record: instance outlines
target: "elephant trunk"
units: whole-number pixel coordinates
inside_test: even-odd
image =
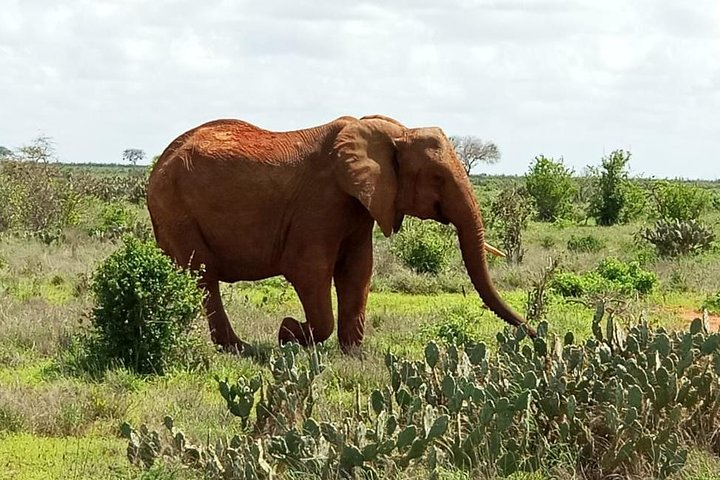
[[[457,229],[463,260],[470,278],[476,290],[483,301],[497,316],[511,325],[518,327],[525,324],[529,335],[534,338],[535,332],[518,313],[517,313],[502,300],[491,281],[486,256],[484,237],[484,226],[473,194],[469,192],[453,203],[452,215],[448,215],[448,219]]]

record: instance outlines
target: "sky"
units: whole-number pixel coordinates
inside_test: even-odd
[[[479,167],[475,173],[524,174],[537,154],[558,158],[579,172],[619,147],[630,151],[633,175],[720,179],[720,3],[716,0],[433,0],[200,1],[140,0],[2,0],[0,11],[0,145],[14,149],[43,134],[52,137],[61,162],[121,162],[124,148],[141,148],[152,158],[182,132],[214,118],[238,118],[270,130],[293,130],[322,124],[342,115],[386,114],[410,126],[439,126],[449,135],[472,135],[497,144],[503,156],[499,164]]]

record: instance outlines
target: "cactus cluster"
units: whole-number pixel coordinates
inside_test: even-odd
[[[715,239],[715,235],[711,227],[696,219],[685,220],[677,219],[662,219],[657,221],[653,228],[647,228],[639,232],[639,237],[653,245],[660,256],[672,257],[706,251],[710,249]]]
[[[220,441],[212,445],[199,446],[188,443],[183,433],[175,427],[171,417],[165,417],[165,436],[142,425],[138,431],[126,423],[122,427],[122,433],[129,441],[127,456],[132,463],[148,467],[152,466],[158,458],[175,459],[188,466],[202,471],[206,478],[239,479],[272,478],[280,472],[290,471],[325,478],[335,478],[360,473],[366,478],[380,478],[380,471],[406,467],[414,460],[427,455],[433,470],[434,443],[443,437],[448,428],[449,417],[429,405],[423,405],[421,415],[422,423],[419,427],[398,417],[398,411],[406,412],[405,399],[396,400],[390,389],[375,391],[368,397],[367,405],[356,404],[355,415],[339,423],[319,421],[312,417],[315,378],[324,370],[326,356],[321,346],[307,352],[308,362],[301,364],[298,357],[301,351],[298,345],[285,345],[271,360],[272,382],[267,382],[258,376],[249,379],[241,378],[234,384],[219,380],[219,389],[231,413],[240,418],[243,431],[227,443]]]
[[[167,415],[164,419],[166,431],[164,436],[156,431],[149,431],[145,425],[136,430],[126,423],[121,426],[122,436],[128,440],[127,456],[131,463],[149,468],[155,464],[158,459],[175,459],[188,467],[202,472],[204,478],[227,479],[240,479],[244,480],[274,478],[274,469],[265,457],[263,442],[244,435],[236,435],[229,441],[219,440],[213,445],[194,445],[187,440],[185,434],[174,426],[174,420]]]
[[[559,446],[571,446],[579,468],[585,471],[598,470],[603,476],[652,469],[654,477],[665,477],[683,466],[687,453],[684,439],[705,434],[702,444],[711,439],[720,418],[720,333],[710,334],[701,319],[695,320],[688,331],[669,333],[661,329],[653,331],[643,322],[626,332],[600,305],[593,321],[594,337],[577,346],[570,332],[561,339],[547,334],[547,323],[540,323],[538,338],[531,343],[523,340],[524,334],[499,333],[497,354],[489,357],[484,344],[467,344],[462,351],[450,345],[443,353],[432,343],[427,346],[424,363],[390,360],[395,395],[414,399],[423,398],[426,403],[450,414],[453,442],[443,442],[442,460],[463,468],[494,466],[502,474],[550,467]]]
[[[226,402],[230,412],[241,419],[242,424],[245,429],[254,409],[255,415],[255,430],[274,433],[301,426],[304,419],[311,417],[316,397],[314,380],[325,368],[325,353],[322,345],[307,352],[307,365],[299,365],[301,347],[297,344],[287,344],[280,347],[279,352],[271,357],[270,367],[273,380],[265,389],[263,378],[258,375],[250,379],[242,377],[232,386],[227,380],[218,380],[220,392]]]
[[[128,456],[133,462],[150,466],[161,455],[202,470],[207,478],[271,478],[282,473],[308,474],[321,478],[357,476],[379,478],[409,467],[429,478],[436,478],[440,467],[452,466],[470,471],[495,472],[499,474],[552,469],[562,451],[572,455],[579,470],[605,476],[636,474],[663,478],[679,470],[685,462],[689,445],[694,442],[720,450],[715,433],[720,419],[720,333],[710,333],[702,319],[695,320],[687,331],[670,333],[641,323],[625,330],[600,304],[593,320],[592,337],[578,344],[571,332],[560,338],[548,333],[547,322],[540,323],[536,340],[528,339],[523,330],[499,332],[497,350],[491,351],[482,343],[467,342],[464,346],[427,344],[422,361],[404,360],[388,352],[385,359],[390,379],[388,386],[371,392],[363,401],[358,392],[355,409],[340,422],[320,421],[313,417],[314,381],[321,373],[326,359],[322,350],[307,351],[308,361],[298,362],[301,351],[296,345],[282,348],[272,361],[272,380],[240,378],[234,385],[220,381],[220,390],[231,412],[240,418],[244,430],[229,442],[193,447],[167,418],[165,437],[142,426],[138,432],[125,424],[124,433],[129,440]]]

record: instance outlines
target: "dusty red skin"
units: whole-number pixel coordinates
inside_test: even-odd
[[[468,272],[481,297],[494,312],[514,326],[525,322],[500,299],[490,280],[484,250],[484,231],[481,217],[469,181],[444,134],[437,128],[408,129],[388,117],[376,116],[359,119],[344,117],[315,128],[284,133],[271,132],[237,120],[215,120],[184,133],[168,146],[151,173],[148,189],[148,203],[157,243],[179,264],[202,270],[202,285],[208,292],[205,306],[213,340],[224,348],[241,350],[247,347],[232,330],[220,298],[218,282],[260,279],[283,274],[296,290],[304,308],[306,323],[285,317],[278,334],[280,342],[297,341],[303,344],[324,341],[332,334],[334,323],[330,291],[334,280],[338,301],[338,339],[344,351],[360,345],[363,339],[365,310],[372,268],[372,232],[374,220],[387,236],[399,227],[404,214],[451,223],[457,227]]]

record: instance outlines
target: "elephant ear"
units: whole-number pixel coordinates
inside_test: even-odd
[[[337,157],[336,176],[338,183],[343,190],[360,201],[378,224],[385,236],[390,237],[397,222],[395,204],[398,186],[394,138],[402,135],[402,128],[398,125],[376,117],[350,123],[343,128],[335,139],[334,148]]]

